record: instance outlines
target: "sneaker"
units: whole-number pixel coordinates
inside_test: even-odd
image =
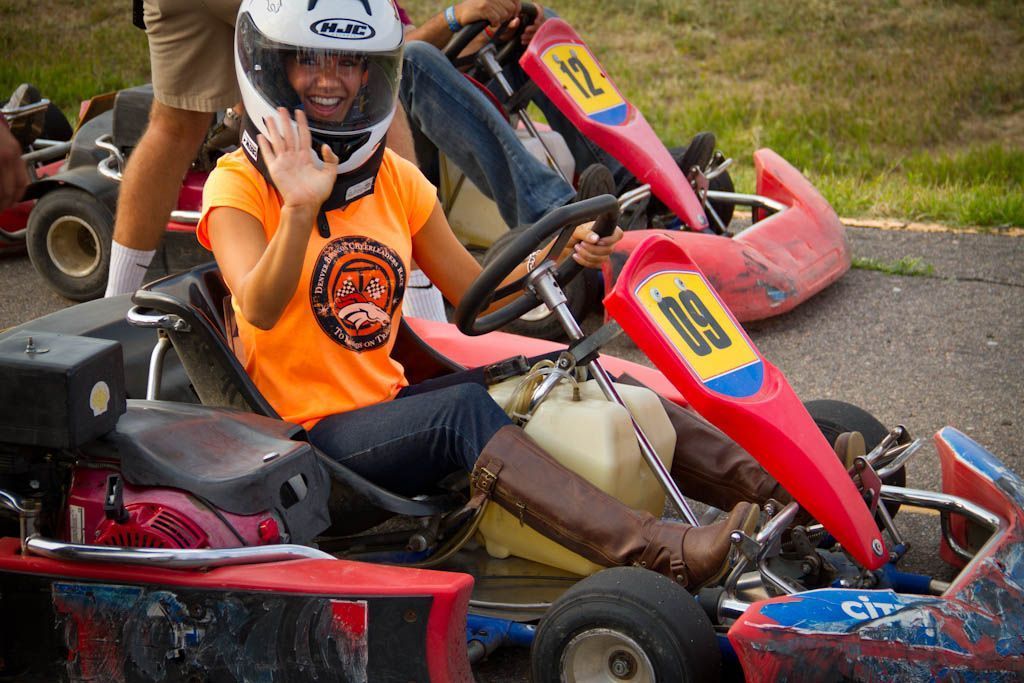
[[[576,202],[606,194],[615,194],[615,182],[611,171],[601,163],[594,163],[587,167],[579,176],[576,196],[574,200]]]

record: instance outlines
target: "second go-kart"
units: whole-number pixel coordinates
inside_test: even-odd
[[[25,194],[20,200],[0,213],[0,252],[25,248],[28,218],[34,204],[34,191],[45,179],[58,171],[71,146],[70,139],[72,132],[70,125],[60,110],[48,100],[42,97],[37,88],[29,84],[20,84],[0,109],[0,115],[21,147],[22,157],[30,182]]]
[[[629,229],[604,273],[603,285],[588,280],[586,288],[601,291],[601,296],[586,296],[582,280],[565,292],[575,315],[582,317],[594,300],[611,291],[628,254],[655,231],[681,243],[701,267],[739,321],[753,321],[787,312],[841,277],[851,266],[851,254],[844,227],[829,204],[803,175],[770,148],[754,152],[755,194],[737,193],[727,170],[733,162],[716,150],[714,135],[700,132],[684,149],[667,150],[634,104],[626,98],[580,36],[564,20],[552,17],[544,21],[524,51],[516,35],[507,41],[495,37],[472,57],[469,77],[485,83],[504,100],[503,107],[530,130],[554,169],[564,165],[557,143],[565,144],[555,132],[539,132],[525,109],[538,89],[583,137],[597,144],[637,179],[622,189],[624,225]],[[441,181],[450,221],[474,243],[498,251],[515,238],[492,210],[488,213],[456,171],[443,167]],[[510,331],[556,339],[562,334],[559,322],[540,308],[511,323]],[[480,21],[457,34],[444,51],[453,61],[484,27]],[[531,80],[516,92],[504,76],[504,68],[516,61]],[[735,206],[749,207],[753,224],[746,228],[732,220]],[[520,30],[536,16],[536,7],[524,2]],[[460,209],[457,194],[466,194]]]
[[[106,287],[119,186],[125,162],[145,129],[153,96],[151,86],[146,85],[97,96],[83,102],[77,128],[59,148],[50,146],[45,150],[53,161],[41,178],[30,187],[25,196],[21,235],[35,269],[54,291],[73,301],[88,301],[102,296]],[[203,185],[220,154],[230,146],[231,135],[224,135],[223,115],[211,116],[211,127],[206,140],[183,180],[176,205],[166,226],[167,234],[148,272],[149,280],[205,262],[208,256],[195,241],[195,224],[198,219]]]
[[[330,468],[333,489],[300,429],[278,420],[234,355],[227,292],[213,265],[150,284],[136,294],[125,325],[125,298],[81,304],[0,334],[5,410],[0,430],[0,507],[17,520],[0,543],[0,659],[5,676],[50,680],[218,679],[313,680],[334,674],[350,680],[469,680],[469,662],[504,644],[530,644],[535,681],[712,680],[731,670],[753,680],[926,680],[934,678],[1012,680],[1024,674],[1021,595],[1024,481],[962,433],[946,427],[933,438],[943,467],[943,493],[898,486],[909,458],[922,446],[901,427],[886,429],[863,410],[833,401],[801,404],[778,369],[761,356],[685,248],[656,235],[633,250],[605,304],[614,322],[586,336],[567,310],[561,288],[579,268],[544,262],[525,279],[523,295],[499,311],[480,316],[509,270],[545,240],[585,220],[618,216],[616,198],[604,196],[557,210],[530,228],[481,274],[457,312],[458,326],[413,320],[395,348],[413,383],[466,367],[483,367],[493,395],[556,457],[635,506],[658,509],[665,498],[688,521],[701,522],[666,471],[674,438],[658,396],[693,407],[746,449],[795,496],[794,503],[767,506],[756,534],[734,533],[735,558],[725,578],[693,596],[671,580],[639,567],[601,569],[564,548],[538,545],[519,512],[492,504],[463,515],[458,483],[409,499],[379,488],[341,468]],[[893,518],[900,504],[936,510],[943,534],[940,555],[961,568],[952,582],[899,570],[909,545]],[[542,302],[564,323],[570,347],[490,331]],[[863,431],[871,449],[845,469],[830,446],[832,436],[851,429]],[[655,370],[601,354],[601,346],[623,330],[659,369]],[[614,379],[628,372],[649,388],[628,386]],[[524,366],[521,354],[549,356]]]

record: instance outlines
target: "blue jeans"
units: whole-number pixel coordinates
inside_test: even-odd
[[[429,382],[402,390],[396,399],[365,408],[326,417],[309,431],[309,441],[328,456],[383,488],[405,496],[413,496],[434,490],[438,481],[457,471],[471,471],[484,446],[500,428],[512,422],[480,384],[465,382],[444,387],[452,380],[450,376],[442,379],[441,388],[434,388]]]
[[[575,191],[559,174],[529,152],[518,139],[513,129],[490,100],[453,67],[437,48],[424,42],[412,41],[405,48],[400,97],[413,129],[418,161],[425,174],[436,183],[438,178],[437,150],[444,153],[480,190],[497,203],[501,216],[510,227],[532,224],[549,211],[574,199]]]

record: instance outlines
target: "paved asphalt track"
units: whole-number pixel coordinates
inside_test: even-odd
[[[957,427],[995,453],[1018,474],[1024,472],[1024,238],[985,234],[927,233],[851,228],[849,234],[855,255],[890,264],[911,257],[935,268],[932,276],[910,277],[857,269],[801,307],[781,317],[747,325],[748,332],[763,354],[786,373],[797,393],[804,398],[844,399],[867,408],[886,424],[902,423],[916,436],[929,436],[947,423]],[[0,254],[0,330],[70,304],[43,285],[24,254]],[[503,682],[527,680],[528,656],[524,650],[500,652],[477,668],[477,680]],[[909,466],[909,486],[939,489],[937,458],[929,446]],[[642,361],[630,342],[618,339],[608,351]],[[935,522],[903,515],[898,520],[930,526]],[[931,554],[934,546],[926,541],[916,547]]]

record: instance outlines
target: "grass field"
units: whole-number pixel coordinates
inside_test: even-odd
[[[843,215],[886,217],[991,227],[1024,226],[1024,3],[1017,0],[752,0],[624,0],[596,4],[589,0],[564,0],[554,8],[578,30],[616,82],[668,144],[683,144],[697,131],[712,130],[723,150],[734,159],[739,189],[752,190],[751,151],[770,146],[802,170]],[[94,93],[143,82],[149,77],[145,35],[130,25],[130,0],[0,0],[0,94],[9,93],[20,81],[31,81],[73,117],[80,99]],[[427,0],[403,2],[414,19],[422,20],[441,7]]]

